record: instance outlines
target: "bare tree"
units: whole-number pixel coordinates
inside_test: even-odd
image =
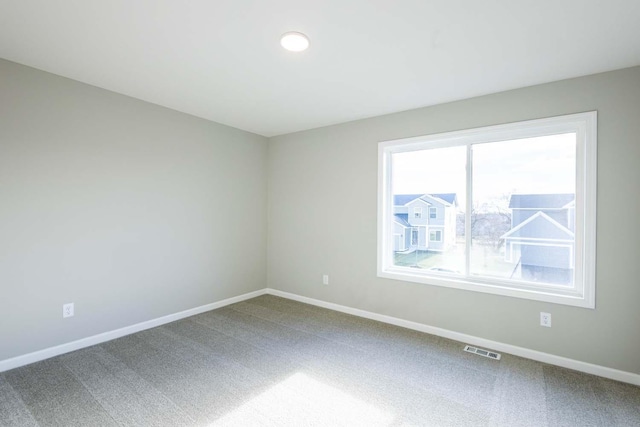
[[[475,203],[472,209],[471,216],[471,220],[472,238],[476,239],[482,244],[490,247],[497,251],[503,246],[504,240],[500,237],[510,230],[511,224],[511,213],[508,207],[510,196],[509,194],[504,194],[497,198],[489,200],[481,204]]]

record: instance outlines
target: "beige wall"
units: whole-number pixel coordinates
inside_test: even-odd
[[[272,138],[269,145],[268,285],[273,288],[369,311],[393,316],[484,338],[640,374],[640,263],[638,259],[640,236],[640,199],[637,195],[640,175],[640,67],[628,69],[485,96],[467,100]],[[592,310],[399,281],[381,279],[376,277],[377,142],[381,141],[586,111],[598,110],[598,228],[596,309]],[[549,311],[553,317],[553,328],[539,327],[539,311]],[[322,286],[322,274],[330,274],[330,286]]]
[[[0,64],[0,360],[123,327],[269,286],[302,295],[640,374],[640,275],[637,246],[640,239],[638,184],[640,180],[640,67],[512,91],[268,139],[2,60]],[[376,278],[377,145],[379,141],[591,110],[599,111],[597,310],[591,310]],[[76,302],[76,317],[62,320],[60,307],[67,302]],[[553,328],[538,327],[539,311],[552,312]],[[322,286],[321,274],[330,274],[330,286]]]
[[[267,139],[0,59],[0,360],[20,355],[264,288],[266,275],[266,175]],[[75,302],[76,316],[62,320],[62,303]]]

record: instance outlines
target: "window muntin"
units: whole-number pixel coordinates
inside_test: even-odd
[[[437,208],[433,207],[430,207],[429,210],[429,218],[432,219],[436,219],[437,217]]]
[[[442,231],[440,230],[434,230],[430,231],[430,241],[433,242],[441,242],[442,240]]]
[[[595,278],[595,227],[596,113],[594,112],[380,143],[380,205],[378,274],[383,277],[594,308]],[[429,205],[429,222],[434,202],[443,214],[438,225],[443,227],[439,242],[433,240],[432,229],[429,233],[428,248],[399,256],[386,246],[387,219],[394,213],[393,196],[419,194]],[[456,193],[458,205],[447,205],[441,197]]]

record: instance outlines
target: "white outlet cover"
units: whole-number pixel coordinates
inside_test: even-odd
[[[329,276],[327,275],[323,275],[322,280],[324,285],[328,285],[329,283]]]
[[[544,312],[540,312],[540,325],[543,326],[547,327],[551,327],[551,314],[549,313]]]
[[[71,317],[74,316],[74,303],[68,303],[63,305],[63,318]]]

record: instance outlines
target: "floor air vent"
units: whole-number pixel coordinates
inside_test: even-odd
[[[500,360],[501,356],[499,353],[497,353],[482,349],[467,345],[466,347],[465,345],[464,351],[479,355],[485,357],[496,360]]]

